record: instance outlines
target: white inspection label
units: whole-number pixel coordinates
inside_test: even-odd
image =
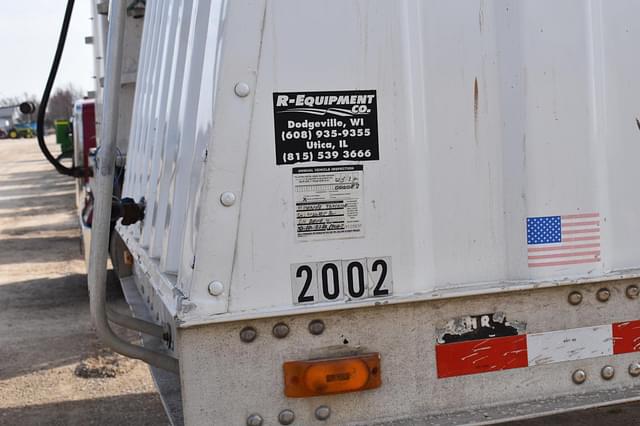
[[[363,211],[363,165],[346,165],[343,166],[293,168],[293,192],[295,212],[296,239],[302,241],[364,237]]]

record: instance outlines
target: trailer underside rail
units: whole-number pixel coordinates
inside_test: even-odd
[[[184,425],[180,384],[180,376],[171,372],[151,366],[149,366],[164,407],[172,426],[180,426]],[[134,280],[132,277],[125,277],[120,279],[123,292],[126,300],[135,317],[144,320],[152,322],[153,321],[151,313],[143,301],[139,293]],[[160,339],[141,333],[143,344],[146,348],[156,351],[165,351],[165,345]]]
[[[391,425],[398,426],[421,425],[486,425],[517,421],[517,425],[522,426],[544,424],[572,424],[576,421],[583,425],[596,425],[603,424],[603,416],[610,420],[609,412],[616,407],[615,413],[632,416],[631,410],[638,411],[638,406],[632,407],[624,404],[640,401],[640,385],[618,389],[594,391],[584,393],[541,399],[536,401],[522,402],[445,414],[435,414],[398,420],[376,422],[372,425]],[[556,422],[555,417],[563,417],[564,423]],[[602,411],[603,407],[609,407],[608,411]],[[522,422],[531,418],[531,422]]]

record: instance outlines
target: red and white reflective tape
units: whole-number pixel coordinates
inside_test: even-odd
[[[482,339],[436,345],[437,377],[442,378],[541,365],[599,357],[640,351],[640,320],[605,325],[539,333]]]

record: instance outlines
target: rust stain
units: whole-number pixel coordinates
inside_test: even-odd
[[[478,143],[478,122],[479,100],[479,93],[477,76],[474,80],[474,87],[473,91],[474,103],[474,138],[477,145]]]
[[[477,119],[479,102],[479,95],[478,82],[476,77],[474,80],[474,116],[477,121]]]

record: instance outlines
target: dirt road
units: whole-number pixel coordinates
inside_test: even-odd
[[[90,322],[86,277],[74,204],[74,183],[72,179],[58,175],[39,153],[35,139],[23,140],[0,140],[0,281],[0,425],[164,425],[168,423],[146,365],[116,355],[103,347],[96,338]],[[108,296],[124,310],[125,306],[117,285],[111,284]]]

